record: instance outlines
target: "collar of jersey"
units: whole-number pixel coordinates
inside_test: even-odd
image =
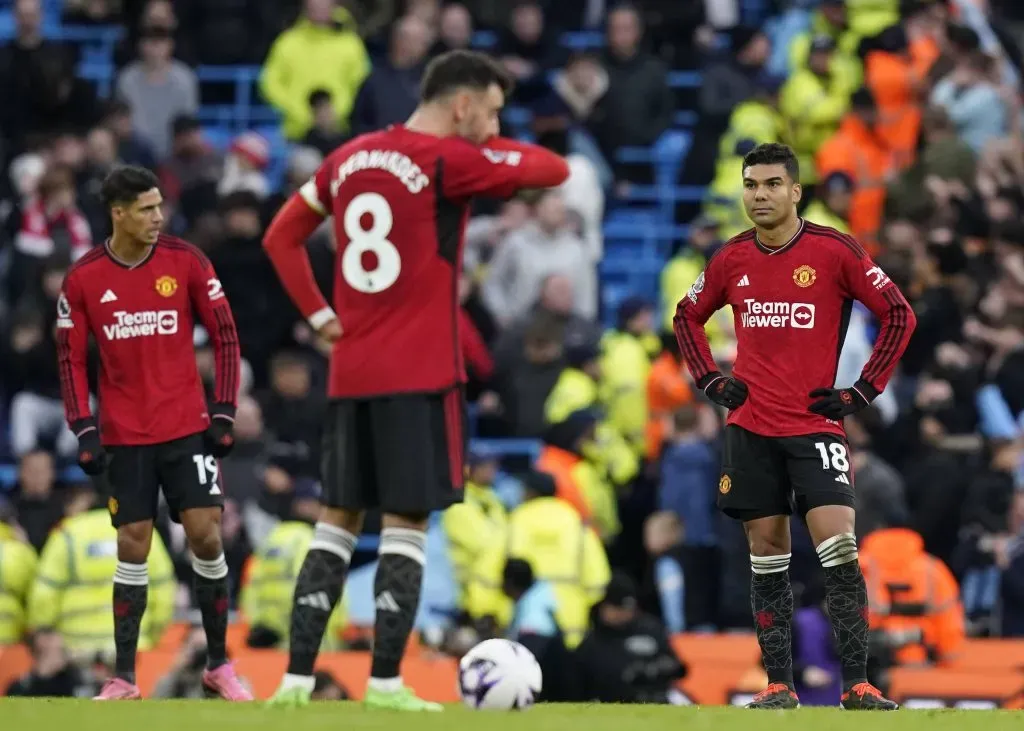
[[[801,217],[799,228],[790,239],[787,243],[779,247],[767,247],[759,241],[756,231],[754,237],[754,241],[757,248],[763,253],[767,255],[776,255],[785,251],[791,248],[799,241],[806,229],[806,221]]]
[[[104,241],[103,247],[106,255],[117,265],[130,270],[138,268],[147,263],[152,257],[156,248],[156,244],[153,244],[145,256],[137,262],[131,263],[126,262],[116,256],[110,247],[110,237]]]

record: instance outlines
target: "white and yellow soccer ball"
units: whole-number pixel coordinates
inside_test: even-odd
[[[533,705],[542,688],[542,671],[534,655],[524,646],[514,641],[503,639],[490,639],[477,644],[460,660],[458,678],[460,696],[468,707],[475,710],[526,710]]]

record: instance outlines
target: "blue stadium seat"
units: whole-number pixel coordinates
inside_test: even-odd
[[[584,51],[602,49],[605,45],[605,37],[603,33],[599,31],[575,31],[563,33],[559,39],[560,45],[567,49],[574,51]]]
[[[668,83],[671,88],[679,89],[688,88],[698,88],[701,84],[702,77],[700,72],[696,71],[684,71],[679,70],[669,72],[668,77]]]
[[[494,47],[497,43],[498,37],[495,32],[487,30],[479,30],[474,32],[471,41],[471,47],[478,49],[489,49]]]

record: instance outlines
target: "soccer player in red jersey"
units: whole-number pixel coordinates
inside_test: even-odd
[[[219,532],[223,498],[217,460],[233,447],[232,429],[239,382],[239,346],[232,314],[220,283],[207,257],[185,241],[162,235],[161,195],[155,175],[140,167],[121,167],[108,174],[101,193],[110,211],[114,229],[110,239],[78,260],[68,271],[58,302],[58,344],[61,385],[67,419],[79,442],[79,464],[89,475],[104,475],[109,487],[108,509],[118,534],[118,558],[113,591],[116,656],[115,677],[105,684],[97,700],[139,699],[135,676],[136,648],[148,594],[147,559],[161,489],[175,521],[183,524],[193,556],[194,586],[208,642],[208,667],[202,677],[205,688],[233,702],[252,699],[226,660],[228,573]],[[196,317],[206,327],[214,345],[216,364],[215,404],[208,408],[195,361],[193,331]],[[88,336],[92,335],[99,350],[99,420],[91,413],[87,375]]]
[[[755,227],[727,242],[715,253],[679,305],[673,322],[677,339],[694,381],[712,401],[729,409],[718,500],[722,512],[743,522],[750,548],[752,609],[769,685],[748,707],[789,708],[799,705],[793,686],[791,635],[793,595],[788,573],[791,551],[789,517],[794,507],[805,519],[824,570],[828,609],[842,662],[844,708],[892,710],[898,707],[867,682],[867,599],[855,535],[855,496],[849,450],[841,419],[866,407],[886,386],[917,322],[912,309],[894,284],[852,237],[801,219],[796,210],[802,194],[797,161],[791,149],[781,144],[764,144],[749,152],[743,163],[744,205]],[[880,321],[880,331],[871,356],[856,384],[836,388],[837,365],[854,299],[864,303]],[[730,377],[720,372],[712,357],[703,326],[712,313],[729,304],[733,309],[738,351]]]
[[[428,515],[462,499],[465,430],[462,389],[466,376],[459,336],[458,283],[469,204],[474,195],[506,197],[521,189],[561,185],[569,173],[564,159],[542,148],[498,138],[499,114],[511,84],[497,63],[480,53],[456,51],[437,57],[425,72],[420,104],[407,123],[357,137],[333,152],[312,179],[282,207],[266,234],[265,247],[290,295],[313,328],[333,344],[328,391],[330,406],[324,434],[323,511],[296,585],[290,631],[290,665],[273,702],[285,705],[304,705],[312,691],[314,665],[328,617],[341,596],[345,575],[367,509],[379,508],[384,516],[374,589],[376,614],[372,669],[365,700],[368,706],[408,710],[441,710],[441,706],[418,699],[400,680],[399,666],[416,616],[425,557],[425,531]],[[312,275],[304,242],[326,217],[333,217],[338,250],[333,309],[323,300]]]

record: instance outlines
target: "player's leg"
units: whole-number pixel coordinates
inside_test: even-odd
[[[426,557],[426,530],[429,513],[444,508],[461,499],[465,430],[462,392],[454,390],[444,394],[429,396],[402,396],[376,401],[372,414],[377,480],[383,516],[379,560],[374,583],[375,609],[375,632],[372,664],[366,699],[369,706],[410,710],[441,710],[439,705],[420,700],[402,683],[400,665],[412,631],[419,603]]]
[[[365,509],[376,504],[370,486],[373,479],[367,404],[349,400],[340,400],[329,403],[322,441],[322,458],[323,508],[315,528],[314,537],[300,570],[294,592],[289,634],[289,661],[286,673],[271,703],[287,707],[307,704],[315,683],[313,672],[330,616],[342,595],[345,579],[358,536],[361,531]]]
[[[784,463],[771,439],[733,425],[726,427],[723,460],[723,473],[719,485],[718,505],[727,515],[742,521],[748,542],[751,566],[751,606],[757,636],[769,682],[767,689],[756,696],[748,707],[773,709],[797,707],[798,703],[793,687],[791,626],[793,613],[793,594],[789,576],[790,548],[789,515],[791,511]]]
[[[148,600],[148,557],[152,540],[153,520],[156,514],[159,487],[153,450],[149,447],[108,447],[110,457],[105,483],[112,524],[117,530],[117,565],[114,576],[113,601],[115,652],[115,675],[104,686],[97,698],[104,700],[136,699],[141,697],[135,678],[136,656],[141,624]]]
[[[203,683],[208,691],[228,700],[237,701],[253,700],[251,694],[242,686],[227,659],[226,644],[229,604],[228,570],[221,538],[221,522],[224,494],[217,461],[205,452],[201,435],[190,435],[158,446],[158,468],[164,493],[173,520],[182,523],[192,557],[194,595],[200,610],[207,643],[207,668],[203,675]]]
[[[786,439],[786,447],[798,508],[803,513],[823,569],[826,589],[826,604],[842,665],[843,686],[842,705],[848,709],[894,710],[899,707],[867,682],[868,634],[868,601],[865,583],[860,569],[855,528],[855,500],[849,450],[845,440],[835,435],[820,434]]]

